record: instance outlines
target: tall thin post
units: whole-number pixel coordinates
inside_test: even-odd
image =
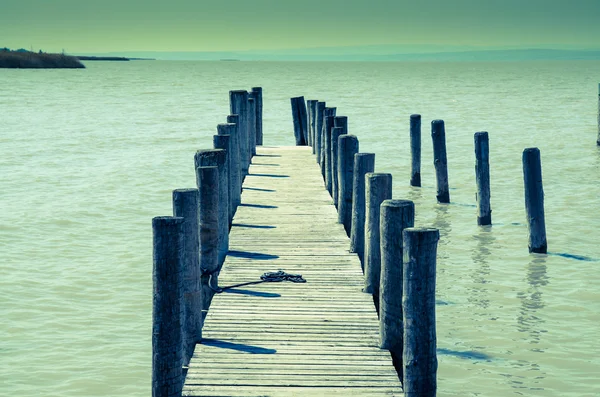
[[[343,127],[334,127],[332,130],[330,147],[331,151],[330,155],[331,171],[331,184],[332,186],[331,193],[333,200],[334,205],[337,209],[338,205],[339,184],[338,177],[338,160],[339,138],[345,134]]]
[[[405,396],[418,397],[435,397],[437,385],[436,327],[435,318],[435,288],[437,243],[439,239],[439,231],[434,229],[408,228],[403,231],[403,298],[402,304],[404,332],[403,359],[403,388]]]
[[[229,215],[228,196],[228,177],[226,165],[226,151],[222,149],[214,149],[210,150],[199,150],[195,155],[195,168],[206,166],[217,166],[219,183],[213,186],[213,190],[218,188],[218,193],[219,237],[219,266],[222,266],[228,251],[229,241],[228,231],[229,229],[229,223],[228,219]]]
[[[318,102],[317,100],[307,100],[306,102],[308,115],[307,119],[308,123],[308,136],[307,144],[313,148],[314,148],[313,135],[313,128],[314,123],[313,121],[315,117],[314,112],[314,104]]]
[[[309,114],[310,126],[309,131],[311,136],[312,150],[312,154],[316,154],[316,139],[317,133],[316,135],[318,107],[319,100],[313,100],[310,104],[309,110]]]
[[[251,149],[248,144],[248,99],[248,92],[244,90],[238,90],[234,91],[230,91],[230,115],[238,115],[237,126],[238,124],[238,134],[240,138],[240,151],[242,163],[242,172],[244,176],[248,174],[248,169],[251,157]]]
[[[598,130],[597,145],[600,146],[600,84],[598,84],[598,93],[599,91],[598,98]]]
[[[411,173],[410,186],[421,187],[421,177],[420,173],[421,165],[421,115],[417,114],[410,115],[410,136],[411,158]]]
[[[253,98],[249,97],[248,100],[248,142],[250,153],[251,153],[250,158],[250,164],[252,159],[252,158],[256,153],[256,104]]]
[[[477,191],[476,195],[477,207],[477,221],[478,225],[490,225],[491,223],[490,186],[489,155],[489,140],[487,132],[478,132],[474,134],[475,148],[475,154],[476,160],[475,167]]]
[[[379,295],[381,266],[380,235],[380,207],[383,201],[387,200],[392,198],[392,175],[388,173],[369,173],[365,175],[365,187],[366,191],[365,196],[365,206],[366,210],[365,219],[365,244],[364,261],[365,283],[364,292],[372,294],[377,311],[379,311]]]
[[[355,155],[359,150],[359,142],[357,137],[353,135],[343,135],[339,138],[338,159],[338,176],[339,184],[338,207],[338,222],[344,225],[344,228],[348,237],[351,235],[353,182],[354,160]]]
[[[179,217],[156,217],[152,219],[153,239],[153,301],[152,360],[152,397],[180,397],[183,384],[183,378],[182,365],[183,361],[181,316],[182,276],[182,260],[184,245],[182,228],[184,219]]]
[[[321,138],[324,120],[324,113],[326,106],[326,102],[322,101],[319,101],[316,106],[317,106],[316,110],[315,131],[314,130],[315,136],[315,151],[312,153],[316,155],[316,161],[319,165],[321,161],[322,142],[322,138]]]
[[[525,203],[529,234],[529,252],[536,253],[547,253],[547,245],[545,225],[544,202],[544,197],[542,179],[541,156],[538,148],[528,148],[524,150],[522,159],[523,165],[525,196]]]
[[[332,148],[331,139],[334,122],[334,116],[326,116],[325,118],[323,134],[323,141],[324,145],[323,150],[323,154],[322,169],[326,188],[331,196],[332,192],[332,163],[331,159],[332,153]]]
[[[303,96],[291,98],[291,104],[295,137],[297,146],[302,146],[307,144],[307,119],[306,104]]]
[[[335,117],[336,108],[332,107],[326,107],[323,111],[323,123],[319,138],[321,143],[321,156],[319,162],[324,180],[325,180],[325,172],[326,168],[325,165],[326,155],[328,148],[328,142],[326,138],[327,134],[326,132],[332,129],[334,124],[333,119],[327,122],[327,117]]]
[[[209,308],[214,292],[211,286],[218,286],[219,256],[219,178],[218,167],[210,166],[196,167],[196,176],[199,195],[198,194],[199,214],[198,218],[200,261],[200,268],[202,273],[201,284],[202,288],[203,308],[205,311]]]
[[[244,169],[245,155],[243,151],[244,142],[239,125],[239,114],[227,115],[227,123],[235,126],[232,131],[228,131],[229,135],[233,136],[235,141],[238,141],[237,150],[239,154],[239,174],[240,178],[239,183],[239,189],[241,194],[241,187],[245,178],[247,170],[247,168],[245,172]]]
[[[446,152],[445,131],[444,120],[434,120],[432,123],[432,128],[431,132],[433,144],[434,158],[434,165],[436,173],[437,185],[437,199],[439,203],[450,203],[449,187],[448,182],[447,157]]]
[[[255,101],[256,113],[256,145],[261,146],[263,145],[263,99],[262,94],[263,90],[262,87],[252,87],[251,94]]]
[[[390,350],[398,370],[403,368],[401,364],[403,345],[403,325],[402,321],[403,315],[402,311],[403,255],[402,233],[404,229],[414,226],[414,202],[407,200],[385,200],[380,207],[381,268],[380,291],[380,348]]]
[[[232,219],[237,208],[241,202],[241,187],[242,183],[241,166],[241,162],[239,148],[239,138],[237,125],[234,123],[218,124],[217,127],[218,135],[223,136],[230,136],[229,141],[229,149],[228,153],[229,165],[229,173],[230,187],[229,192],[232,209],[231,217]],[[221,148],[215,144],[215,148]]]
[[[198,189],[178,189],[173,191],[173,210],[174,216],[183,218],[182,229],[184,242],[182,254],[182,313],[183,365],[187,366],[193,354],[195,345],[201,342],[202,334],[202,304],[201,273],[199,261],[198,196]]]
[[[235,189],[233,177],[232,166],[231,143],[231,135],[214,135],[213,138],[213,145],[215,149],[221,149],[225,150],[226,154],[226,161],[225,165],[226,173],[227,193],[228,201],[228,223],[229,227],[228,232],[231,227],[232,222],[235,211],[234,203],[232,199],[235,193]]]
[[[365,220],[365,197],[366,193],[365,186],[365,175],[374,172],[375,168],[375,153],[358,153],[354,156],[353,179],[352,204],[352,218],[351,225],[350,248],[350,253],[356,253],[361,262],[361,266],[364,272]]]

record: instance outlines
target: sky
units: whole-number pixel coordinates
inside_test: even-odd
[[[600,49],[600,0],[321,0],[284,1],[265,0],[0,0],[0,47],[38,49],[50,52],[89,53],[131,51],[224,51],[267,50],[347,46],[390,45],[495,48],[549,48]]]

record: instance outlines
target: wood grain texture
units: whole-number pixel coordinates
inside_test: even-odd
[[[308,281],[302,284],[286,282],[249,285],[233,288],[215,296],[204,323],[203,343],[197,345],[189,367],[183,394],[187,396],[369,396],[402,395],[402,388],[389,353],[378,348],[379,330],[377,317],[371,296],[362,292],[363,280],[360,263],[356,255],[348,252],[349,240],[327,193],[324,189],[319,167],[314,162],[311,147],[274,147],[258,146],[256,161],[250,167],[242,195],[242,202],[234,218],[230,236],[230,250],[219,278],[220,287],[257,280],[263,272],[280,270],[301,275]]]

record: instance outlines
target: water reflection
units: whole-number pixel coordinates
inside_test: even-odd
[[[452,230],[450,220],[449,205],[437,205],[434,207],[435,213],[435,220],[433,223],[433,227],[438,228],[440,232],[440,238],[439,245],[448,245],[449,242],[447,238],[446,238]]]
[[[488,261],[491,254],[491,248],[496,240],[492,232],[492,226],[483,226],[478,228],[478,233],[472,236],[476,241],[476,246],[472,251],[472,258],[475,265],[471,274],[471,278],[473,282],[473,286],[470,290],[471,294],[468,298],[470,302],[479,307],[485,309],[489,308],[490,304],[489,293],[487,285],[489,282],[490,270],[490,266]]]
[[[517,321],[517,328],[519,332],[523,332],[528,334],[528,342],[534,344],[538,344],[541,338],[541,334],[547,332],[543,327],[545,321],[540,317],[538,312],[546,306],[543,300],[542,287],[549,283],[549,279],[547,275],[546,256],[541,256],[535,255],[527,267],[527,281],[529,285],[526,291],[517,293],[517,297],[521,300],[521,307]]]

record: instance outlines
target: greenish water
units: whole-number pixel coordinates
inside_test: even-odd
[[[600,336],[599,243],[600,150],[595,146],[597,97],[600,62],[396,63],[156,62],[88,63],[86,70],[0,70],[0,212],[0,394],[27,396],[146,396],[150,394],[151,346],[151,217],[171,214],[171,190],[194,186],[193,153],[198,149],[211,147],[217,124],[226,121],[229,90],[264,86],[264,123],[265,145],[292,145],[293,137],[289,97],[300,95],[326,101],[349,119],[349,131],[359,137],[361,151],[376,152],[376,170],[394,174],[394,197],[415,200],[417,225],[440,228],[437,287],[438,377],[439,396],[600,396]],[[529,255],[527,247],[520,152],[530,146],[538,146],[542,153],[549,255]],[[482,129],[490,132],[493,227],[476,226],[473,133]],[[452,205],[436,205],[429,120],[445,119]],[[408,120],[411,113],[423,114],[423,189],[409,188]]]

